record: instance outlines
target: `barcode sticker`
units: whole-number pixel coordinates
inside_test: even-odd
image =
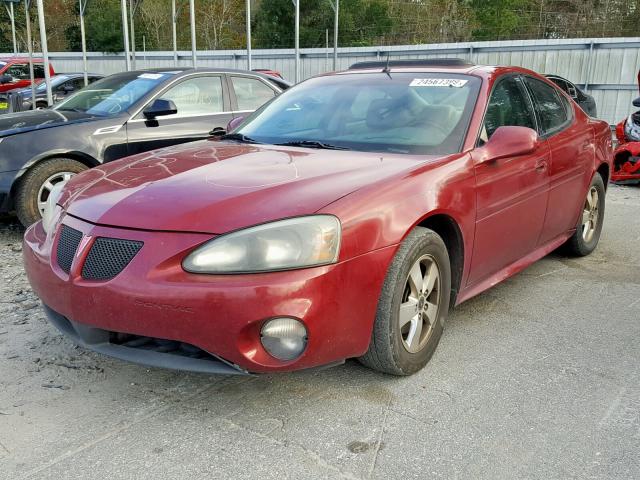
[[[415,87],[454,87],[459,88],[464,86],[469,80],[457,79],[435,78],[416,78],[411,81],[410,86]]]

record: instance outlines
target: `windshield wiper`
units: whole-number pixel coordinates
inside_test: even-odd
[[[62,111],[70,111],[80,113],[86,113],[86,111],[82,109],[75,107],[68,107],[64,108],[58,108],[55,110]]]
[[[331,144],[313,140],[302,140],[298,141],[292,141],[281,143],[275,145],[282,146],[294,146],[312,148],[322,149],[339,150],[350,150],[350,148]]]
[[[262,142],[259,142],[243,134],[239,133],[231,133],[229,134],[223,135],[219,138],[222,140],[232,140],[239,141],[245,143],[255,144],[259,144]]]

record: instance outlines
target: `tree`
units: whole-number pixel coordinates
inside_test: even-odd
[[[473,38],[476,40],[491,40],[512,38],[520,33],[522,28],[530,25],[532,19],[526,14],[531,11],[527,8],[530,4],[530,0],[471,0],[471,7],[473,10],[476,21],[476,27],[473,31]]]
[[[340,3],[339,41],[341,46],[353,46],[373,44],[390,32],[393,23],[389,13],[389,0],[349,0]],[[264,0],[259,3],[253,23],[255,46],[259,48],[291,48],[294,43],[295,10],[290,0]],[[334,14],[328,0],[322,0],[314,2],[300,2],[300,47],[320,47],[325,45],[325,33],[328,29],[331,36],[333,30]]]

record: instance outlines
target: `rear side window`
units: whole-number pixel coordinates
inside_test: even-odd
[[[238,105],[238,110],[245,110],[250,111],[258,108],[276,95],[276,92],[260,80],[244,77],[240,77],[232,76],[231,78]]]
[[[11,76],[16,80],[30,79],[29,68],[27,64],[13,64],[6,70],[6,74]],[[34,77],[38,78],[37,73]]]
[[[526,82],[533,96],[540,123],[541,134],[550,134],[561,129],[569,123],[570,119],[567,101],[563,101],[555,89],[547,84],[539,80],[530,77],[526,77]]]
[[[534,114],[532,110],[530,102],[515,77],[507,77],[499,81],[492,91],[485,118],[484,127],[480,140],[487,141],[500,126],[521,126],[536,129]]]

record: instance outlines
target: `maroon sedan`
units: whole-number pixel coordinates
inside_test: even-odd
[[[604,215],[606,185],[611,171],[611,137],[608,124],[588,117],[566,94],[540,75],[521,68],[399,63],[363,65],[341,73],[316,77],[297,85],[265,105],[220,141],[208,140],[146,153],[85,171],[51,193],[43,219],[30,227],[24,237],[24,260],[31,286],[43,301],[49,320],[77,343],[104,354],[149,365],[219,373],[288,371],[338,363],[352,357],[375,369],[397,375],[413,374],[427,363],[439,342],[449,309],[514,274],[564,244],[571,255],[587,255],[597,247]]]

